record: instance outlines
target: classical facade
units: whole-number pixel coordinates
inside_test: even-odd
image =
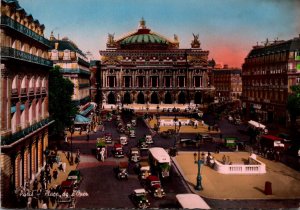
[[[288,121],[288,113],[286,108],[287,100],[292,85],[300,84],[300,37],[298,37],[285,41],[279,41],[277,40],[271,43],[267,40],[263,46],[254,46],[245,59],[242,69],[243,92],[242,93],[242,105],[246,113],[253,118],[259,119],[263,122],[278,122],[284,124]]]
[[[101,87],[103,104],[127,104],[136,103],[143,104],[145,103],[158,104],[162,103],[167,104],[177,103],[181,104],[192,103],[199,104],[203,102],[212,89],[209,87],[207,71],[207,61],[209,52],[201,49],[198,35],[194,35],[194,40],[192,41],[190,49],[179,49],[179,40],[176,34],[172,40],[171,40],[147,28],[144,20],[142,18],[138,29],[118,39],[114,39],[114,34],[109,34],[107,44],[107,49],[104,51],[100,51],[101,59]]]
[[[214,86],[215,90],[215,96],[216,96],[224,100],[232,100],[239,99],[242,93],[242,84],[241,69],[232,68],[228,68],[225,64],[224,68],[220,69],[213,69],[212,72],[212,85]]]
[[[1,88],[1,104],[0,108],[1,116],[1,153],[0,157],[1,177],[1,196],[2,206],[8,206],[14,202],[12,194],[14,190],[24,185],[25,181],[32,181],[45,164],[45,158],[44,153],[48,144],[48,128],[51,123],[48,118],[48,80],[49,70],[52,66],[52,62],[48,58],[48,51],[51,44],[48,40],[44,38],[44,25],[27,13],[19,5],[17,1],[13,0],[1,0]]]
[[[100,70],[101,64],[99,60],[90,60],[90,70],[91,74],[90,78],[91,86],[90,91],[91,101],[93,101],[97,103],[95,104],[100,104],[102,100],[101,99],[100,85],[101,85],[100,80],[101,82],[101,77]]]
[[[84,53],[78,48],[76,44],[66,37],[60,40],[55,38],[51,32],[50,40],[53,48],[49,52],[49,57],[53,62],[53,66],[57,65],[61,67],[61,69],[64,78],[68,78],[73,82],[74,86],[74,94],[72,100],[79,106],[83,106],[90,101],[90,76],[89,63],[88,59]]]

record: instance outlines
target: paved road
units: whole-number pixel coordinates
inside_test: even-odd
[[[80,149],[81,153],[81,160],[79,168],[84,178],[80,186],[80,191],[85,191],[89,193],[89,197],[78,198],[76,204],[76,208],[133,208],[134,206],[128,196],[135,188],[143,188],[137,176],[134,172],[132,164],[129,168],[129,180],[118,181],[114,175],[113,169],[121,159],[117,159],[113,158],[110,152],[111,146],[108,147],[109,156],[104,163],[97,161],[93,152],[95,151],[96,138],[102,135],[106,132],[111,132],[113,136],[114,141],[118,141],[119,135],[113,120],[110,122],[105,122],[105,132],[98,132],[90,135],[90,140],[86,142],[86,134],[78,137],[74,137],[73,146],[73,150]],[[205,199],[212,208],[295,208],[299,207],[299,200],[241,200],[237,201],[225,200]],[[184,180],[175,167],[171,168],[172,179],[162,181],[163,187],[168,195],[163,199],[156,199],[149,197],[152,208],[178,208],[175,197],[176,194],[190,192]],[[130,147],[135,147],[138,139],[151,132],[141,118],[137,121],[136,138],[129,139],[129,143],[125,148],[125,153],[128,153]],[[226,121],[228,120],[222,120],[219,126],[224,136],[235,135],[246,142],[249,138],[236,130],[240,129]],[[154,146],[159,146],[167,149],[174,145],[174,137],[165,139],[157,135],[153,137],[154,139]],[[201,146],[201,150],[210,151],[215,151],[215,144],[206,144]],[[193,138],[195,134],[181,134],[180,137],[185,138]],[[197,148],[189,147],[183,148],[178,145],[179,150],[197,150]],[[131,118],[123,117],[125,122]],[[148,152],[143,152],[141,155],[146,156]]]

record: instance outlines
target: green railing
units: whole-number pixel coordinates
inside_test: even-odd
[[[2,137],[1,138],[1,146],[5,145],[9,145],[26,136],[38,129],[44,126],[50,122],[51,121],[47,118],[46,118],[22,130],[12,134],[8,136]]]
[[[83,88],[90,87],[90,84],[88,83],[84,84],[79,84],[79,88]]]
[[[50,60],[45,59],[41,57],[24,52],[13,48],[7,47],[1,47],[1,59],[6,58],[4,57],[12,58],[29,62],[50,67],[54,66],[53,65],[53,62]]]
[[[49,47],[51,46],[51,42],[47,39],[40,35],[34,32],[30,29],[21,24],[6,16],[1,16],[1,26],[3,26],[3,25],[11,28],[33,39]]]
[[[92,74],[88,71],[78,68],[75,69],[74,67],[74,69],[70,68],[62,68],[60,71],[63,73],[79,74],[84,74],[89,75]]]

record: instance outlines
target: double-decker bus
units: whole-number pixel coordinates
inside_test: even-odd
[[[165,149],[160,147],[152,147],[154,148],[149,148],[149,162],[151,166],[151,170],[157,173],[163,178],[169,177],[171,165],[171,159],[169,155]]]

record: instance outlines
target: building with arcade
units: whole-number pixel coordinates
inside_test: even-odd
[[[25,185],[25,181],[33,181],[45,164],[45,152],[48,145],[48,127],[53,121],[49,121],[48,102],[48,79],[49,71],[53,64],[48,58],[48,51],[51,44],[48,39],[44,38],[44,25],[40,23],[29,14],[20,6],[16,0],[1,0],[1,81],[0,85],[1,97],[1,104],[0,108],[1,116],[1,152],[0,156],[1,178],[1,206],[8,207],[17,201],[13,199],[15,190]]]
[[[172,40],[157,33],[146,27],[146,21],[142,19],[137,30],[119,38],[115,39],[114,34],[108,34],[107,49],[100,51],[101,59],[101,83],[102,101],[103,105],[142,104],[190,104],[188,103],[200,104],[204,102],[211,94],[213,90],[210,86],[207,73],[208,56],[209,52],[201,49],[200,46],[199,35],[194,35],[190,49],[179,49],[179,40],[176,34]]]

